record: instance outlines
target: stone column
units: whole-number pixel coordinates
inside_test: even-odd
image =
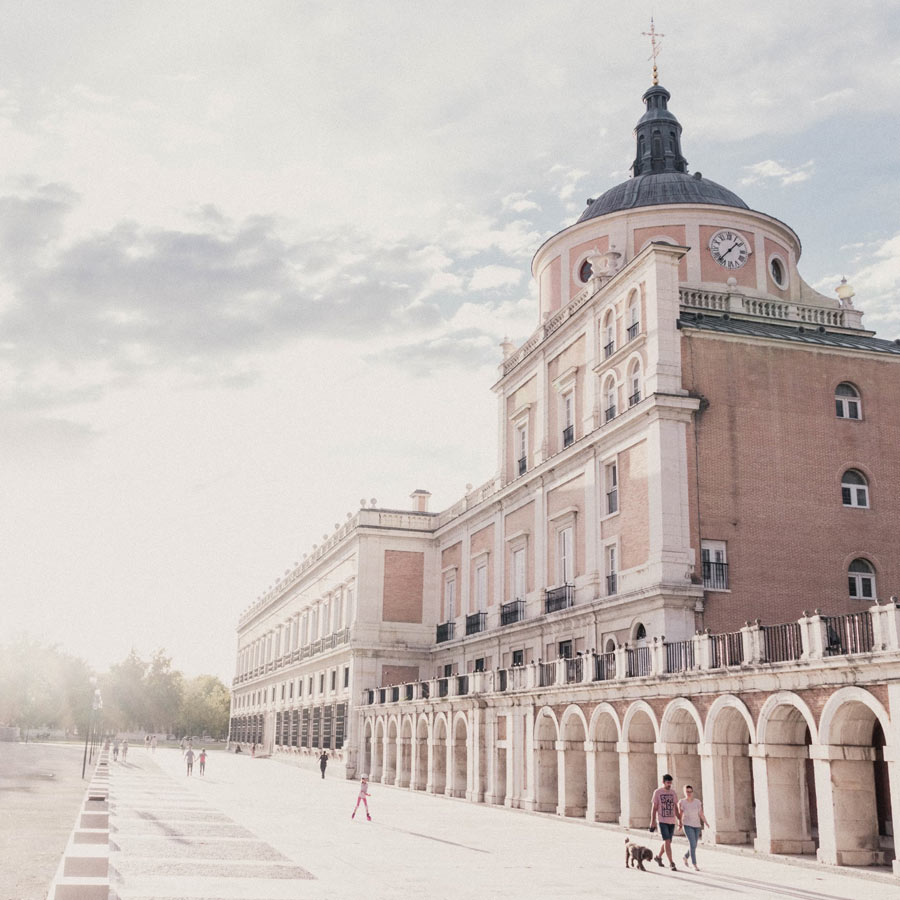
[[[583,746],[585,754],[587,799],[585,817],[588,822],[597,822],[596,785],[597,766],[596,747],[595,742],[591,740],[585,740]]]
[[[756,821],[757,835],[754,846],[757,851],[766,853],[811,854],[815,852],[815,843],[811,837],[805,763],[808,756],[806,745],[750,744],[750,753],[752,758],[756,806]]]

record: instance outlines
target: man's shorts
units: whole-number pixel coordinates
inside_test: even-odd
[[[672,840],[675,829],[675,823],[667,823],[659,822],[660,835],[663,840],[666,841]]]

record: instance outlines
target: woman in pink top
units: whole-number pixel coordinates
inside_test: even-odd
[[[367,820],[371,821],[371,816],[369,812],[367,800],[369,795],[368,775],[361,775],[361,782],[356,805],[350,818],[355,818],[360,802],[364,804],[366,811]]]
[[[699,871],[696,859],[696,848],[703,826],[708,824],[703,811],[701,799],[695,797],[692,785],[686,785],[684,789],[684,797],[678,803],[683,828],[689,844],[689,850],[684,856],[684,862],[687,866],[689,858],[695,869]]]

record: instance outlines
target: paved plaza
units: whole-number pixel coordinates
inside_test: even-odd
[[[211,754],[206,777],[188,777],[179,751],[159,749],[154,755],[136,747],[126,764],[111,764],[111,896],[124,900],[191,898],[201,900],[302,900],[306,898],[454,898],[632,898],[649,891],[672,898],[767,898],[887,900],[898,896],[897,883],[867,872],[859,875],[812,866],[793,865],[705,847],[700,850],[701,871],[670,872],[651,864],[646,872],[624,869],[624,832],[614,828],[566,822],[549,817],[476,805],[372,784],[372,822],[350,818],[357,792],[355,784],[275,761],[218,753]],[[676,841],[679,859],[687,844]],[[646,831],[632,836],[646,843]]]

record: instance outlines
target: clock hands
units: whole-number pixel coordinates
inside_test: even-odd
[[[725,251],[721,253],[721,257],[724,259],[731,251],[741,243],[740,239],[738,239]]]

